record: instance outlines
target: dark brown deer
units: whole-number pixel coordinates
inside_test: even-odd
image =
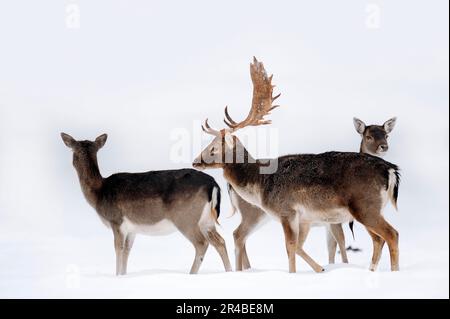
[[[220,203],[221,199],[219,186],[211,176],[192,169],[171,170],[140,173],[120,173],[104,178],[100,173],[97,161],[97,151],[104,146],[107,138],[106,134],[97,137],[95,141],[77,141],[67,134],[61,133],[62,140],[73,152],[73,165],[77,171],[82,191],[87,201],[96,211],[103,223],[112,230],[114,237],[114,244],[116,255],[116,275],[125,275],[127,271],[127,262],[136,234],[157,235],[163,235],[178,231],[182,233],[194,246],[196,254],[190,273],[197,274],[209,244],[213,245],[221,256],[226,271],[231,271],[231,267],[226,249],[225,242],[216,230],[215,225],[220,213]]]
[[[193,162],[194,167],[201,169],[221,168],[228,183],[247,202],[256,206],[280,221],[284,231],[290,272],[296,272],[296,252],[317,271],[324,271],[298,244],[305,240],[298,237],[301,232],[306,239],[307,231],[300,230],[305,224],[308,229],[310,224],[317,223],[341,224],[349,222],[355,219],[365,226],[373,240],[374,248],[370,269],[375,270],[379,261],[383,245],[387,240],[391,258],[391,270],[395,271],[399,269],[398,252],[398,232],[384,219],[382,212],[389,199],[396,206],[399,184],[399,171],[397,166],[374,156],[356,153],[330,152],[316,155],[312,154],[284,156],[271,160],[277,164],[277,170],[270,174],[264,174],[267,161],[255,160],[233,133],[245,127],[271,124],[270,120],[263,119],[275,108],[273,101],[278,97],[273,97],[272,76],[267,76],[263,64],[255,59],[250,68],[254,88],[251,111],[243,122],[233,121],[225,107],[226,124],[228,128],[218,131],[211,128],[206,120],[203,129],[206,133],[213,135],[214,139]]]

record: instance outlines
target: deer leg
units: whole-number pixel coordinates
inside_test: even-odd
[[[134,242],[135,236],[135,234],[131,233],[130,233],[126,236],[125,241],[124,249],[123,253],[121,273],[122,275],[126,275],[127,273],[127,268],[128,258]]]
[[[125,237],[120,230],[120,227],[116,225],[112,225],[112,227],[114,238],[114,244],[116,256],[116,276],[122,275],[123,257],[124,249]]]
[[[202,263],[206,252],[209,245],[206,239],[194,243],[194,245],[196,253],[193,264],[190,271],[190,274],[197,274]]]
[[[377,220],[377,221],[367,226],[371,231],[378,235],[387,242],[389,249],[390,253],[391,267],[391,271],[399,271],[399,252],[398,245],[399,235],[397,231],[380,215]]]
[[[367,229],[367,230],[372,239],[373,243],[373,252],[372,261],[369,269],[372,271],[375,271],[378,265],[379,261],[381,257],[382,249],[385,243],[384,239],[379,236],[368,228]]]
[[[300,223],[299,228],[298,244],[297,249],[297,254],[316,272],[322,272],[324,271],[323,267],[318,264],[303,250],[303,246],[306,239],[309,233],[310,229],[310,224],[304,223]]]
[[[333,264],[335,263],[335,259],[337,244],[337,242],[331,230],[330,224],[326,226],[326,232],[327,244],[328,254],[329,264]]]
[[[236,271],[240,271],[251,268],[249,260],[246,249],[246,241],[248,237],[251,233],[265,218],[265,213],[263,213],[258,216],[248,216],[248,212],[244,212],[242,215],[242,219],[240,224],[233,234],[235,245]]]
[[[334,237],[335,243],[335,250],[336,248],[336,241],[339,246],[339,247],[341,254],[342,262],[344,263],[348,263],[348,259],[346,251],[345,240],[345,236],[343,231],[342,224],[330,224],[327,232],[331,232],[333,239]],[[334,252],[333,259],[334,260],[335,253]]]
[[[244,244],[242,251],[242,265],[244,270],[250,269],[251,267],[251,266],[247,253],[246,249],[246,245]]]
[[[191,241],[194,246],[195,250],[195,256],[193,264],[190,271],[190,274],[197,274],[201,265],[203,261],[204,257],[209,245],[207,240],[201,233],[196,236],[196,238]]]
[[[246,238],[249,232],[248,233],[247,229],[243,223],[241,223],[238,227],[233,233],[234,240],[235,246],[235,267],[236,271],[242,271],[243,269],[243,264],[245,248],[245,244]]]
[[[195,257],[189,274],[197,274],[202,263],[207,250],[209,245],[209,243],[207,239],[202,232],[198,225],[195,226],[183,224],[179,224],[181,225],[176,225],[179,231],[191,242],[195,249]]]
[[[232,268],[229,259],[225,243],[225,241],[217,231],[215,228],[211,229],[207,232],[207,238],[210,244],[216,249],[220,256],[223,262],[226,272],[228,272],[232,271]]]
[[[289,273],[296,273],[296,252],[298,244],[299,227],[298,218],[288,217],[281,217],[281,222],[285,236],[285,242],[289,263]]]

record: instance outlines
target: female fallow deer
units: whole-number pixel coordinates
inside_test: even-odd
[[[396,122],[396,117],[393,117],[385,122],[383,125],[371,125],[367,126],[362,120],[355,118],[353,120],[356,131],[361,135],[360,153],[364,153],[383,158],[386,154],[389,148],[387,139],[388,141],[389,133],[394,129]],[[336,252],[336,242],[332,237],[331,239],[328,232],[328,237],[327,239],[329,252],[334,250]],[[349,225],[353,233],[353,220]],[[345,247],[345,237],[343,243]],[[340,248],[342,245],[340,242],[339,244]],[[339,243],[339,241],[335,236],[335,238]],[[348,249],[354,249],[349,247]]]
[[[209,244],[213,245],[221,256],[226,271],[231,271],[231,265],[228,258],[225,242],[216,230],[215,225],[220,213],[220,188],[214,179],[210,176],[201,172],[191,169],[156,171],[141,173],[120,173],[104,178],[100,173],[97,161],[97,151],[104,146],[107,138],[106,134],[97,137],[95,141],[77,141],[67,134],[61,133],[62,140],[73,152],[73,164],[77,172],[83,193],[87,201],[96,211],[103,223],[113,231],[116,256],[116,275],[125,275],[127,271],[127,262],[136,234],[157,235],[163,235],[178,231],[182,233],[194,246],[196,254],[190,273],[197,274]]]
[[[383,245],[387,240],[391,258],[391,268],[394,272],[399,269],[398,252],[398,232],[383,219],[382,211],[389,199],[396,206],[399,186],[399,171],[397,166],[374,156],[356,153],[330,152],[316,155],[312,154],[283,156],[272,160],[269,164],[270,168],[276,164],[277,168],[273,173],[267,174],[267,161],[255,160],[248,152],[237,137],[233,133],[245,127],[271,124],[270,120],[263,119],[276,107],[272,105],[276,97],[272,97],[273,87],[271,82],[272,76],[268,77],[262,63],[255,59],[250,68],[254,88],[252,106],[249,114],[243,122],[236,122],[231,119],[226,108],[225,112],[227,128],[220,131],[212,129],[206,120],[203,129],[206,133],[213,135],[214,139],[193,162],[193,166],[200,169],[215,168],[222,168],[226,180],[245,201],[256,206],[282,223],[284,232],[290,272],[296,272],[296,252],[318,272],[324,269],[307,255],[299,241],[299,233],[308,234],[300,229],[304,224],[308,228],[310,223],[323,223],[338,224],[356,219],[365,226],[372,238],[374,245],[374,250],[370,269],[375,270],[380,258]],[[242,264],[242,249],[238,256],[238,262]]]
[[[396,117],[393,117],[385,122],[383,125],[371,125],[367,126],[364,122],[356,118],[353,119],[354,125],[356,130],[361,136],[360,153],[368,154],[379,157],[384,157],[388,150],[388,134],[391,133],[395,126],[396,122]],[[345,238],[341,224],[327,224],[327,244],[330,264],[334,263],[337,245],[339,245],[343,262],[348,263],[345,246]],[[350,223],[350,228],[353,233],[353,220]]]

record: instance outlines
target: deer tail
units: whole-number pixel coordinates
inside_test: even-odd
[[[389,175],[388,190],[388,194],[391,201],[391,202],[396,210],[398,210],[398,207],[397,202],[399,190],[400,180],[400,174],[399,169],[397,167],[389,169]]]

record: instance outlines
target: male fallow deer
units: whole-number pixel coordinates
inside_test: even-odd
[[[202,129],[207,133],[214,136],[213,140],[193,162],[193,166],[199,169],[218,168],[223,169],[224,177],[234,190],[247,202],[256,206],[281,222],[284,232],[290,272],[296,272],[296,252],[316,271],[323,271],[322,267],[315,262],[303,249],[302,243],[306,237],[307,231],[302,231],[303,224],[308,228],[310,223],[323,223],[338,224],[351,221],[355,219],[364,225],[372,237],[374,248],[370,269],[375,270],[379,261],[383,245],[387,240],[391,259],[391,271],[399,270],[398,251],[398,232],[383,218],[382,211],[389,199],[396,207],[399,185],[399,170],[397,166],[374,156],[356,153],[330,152],[316,155],[312,154],[283,156],[272,160],[277,163],[277,170],[271,174],[263,174],[267,161],[257,160],[253,158],[233,133],[245,127],[271,124],[264,117],[274,109],[273,102],[277,97],[273,97],[272,76],[268,77],[262,63],[255,59],[250,68],[254,88],[252,106],[247,118],[241,122],[233,121],[225,107],[225,122],[228,128],[218,131],[211,128],[206,120]],[[238,254],[238,265],[243,263],[242,249]],[[298,237],[300,233],[305,234],[303,239]]]
[[[171,170],[140,173],[120,173],[104,178],[100,173],[97,161],[97,151],[103,147],[107,139],[106,133],[98,137],[93,141],[77,141],[68,134],[61,133],[62,140],[73,152],[73,164],[77,172],[83,193],[87,201],[96,211],[103,223],[113,231],[116,256],[116,275],[125,275],[127,271],[127,262],[136,234],[157,235],[163,235],[178,231],[182,233],[194,246],[196,254],[190,273],[197,274],[209,244],[213,245],[221,256],[226,271],[231,271],[231,267],[228,257],[224,239],[217,232],[215,226],[220,213],[220,203],[221,199],[219,186],[211,176],[192,169]]]

